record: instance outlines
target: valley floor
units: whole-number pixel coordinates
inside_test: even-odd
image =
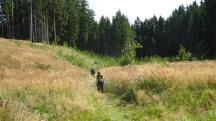
[[[119,67],[115,59],[104,57],[100,57],[68,48],[55,46],[50,46],[42,44],[34,44],[23,41],[0,39],[0,121],[67,121],[71,120],[78,121],[157,121],[171,121],[175,120],[180,121],[215,121],[216,117],[216,61],[207,61],[185,62],[159,64],[154,64],[132,65],[124,67]],[[95,61],[97,61],[98,68],[106,78],[105,87],[105,94],[98,93],[95,86],[95,77],[91,77],[88,70]]]

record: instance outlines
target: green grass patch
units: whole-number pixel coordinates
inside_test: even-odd
[[[180,87],[167,86],[166,81],[160,80],[148,80],[137,80],[132,83],[122,83],[119,81],[112,81],[107,82],[106,87],[106,92],[109,97],[113,100],[121,100],[115,105],[121,107],[122,110],[130,104],[131,108],[127,108],[127,114],[138,120],[146,119],[147,120],[161,119],[163,116],[162,114],[166,112],[167,113],[169,112],[176,113],[180,111],[187,115],[181,116],[183,115],[175,115],[175,119],[180,121],[189,120],[195,121],[208,120],[212,121],[215,117],[216,97],[216,88],[211,87],[215,85],[208,84],[210,85],[205,85],[197,84],[189,86],[178,86]],[[138,93],[139,91],[143,92],[143,96]]]
[[[9,108],[0,107],[0,121],[13,121],[13,118],[11,117],[11,113]]]
[[[138,80],[137,80],[135,84],[136,84],[135,87],[136,85],[136,90],[146,90],[148,93],[153,94],[160,94],[167,90],[167,88],[166,84],[164,80],[159,80],[149,79],[145,80],[142,79]]]
[[[141,59],[136,61],[137,64],[151,63],[155,64],[153,63],[159,63],[163,65],[165,65],[169,64],[170,61],[171,63],[171,58],[165,57],[155,56],[151,56],[149,57],[145,57]]]
[[[37,43],[28,43],[28,46],[32,48],[42,49],[46,51],[51,47],[52,47],[52,46],[40,43],[36,44]]]
[[[106,85],[105,92],[112,94],[115,96],[120,98],[123,102],[130,103],[137,103],[137,99],[136,92],[138,90],[145,90],[145,92],[149,95],[157,94],[161,94],[168,89],[167,88],[165,81],[161,80],[155,80],[151,79],[153,80],[137,80],[133,82],[135,83],[126,83],[122,84],[117,81],[107,82]]]
[[[209,110],[214,106],[216,105],[216,101],[214,97],[215,97],[216,91],[216,90],[210,90],[207,88],[194,88],[189,87],[185,88],[177,88],[173,90],[166,93],[166,96],[164,96],[164,103],[166,100],[166,105],[170,108],[174,110],[178,110],[180,107],[184,107],[187,111],[191,113],[195,113],[195,114],[201,110]]]
[[[119,62],[117,58],[107,57],[100,56],[90,52],[85,51],[81,51],[70,48],[68,49],[70,49],[70,53],[65,53],[61,48],[57,51],[56,55],[61,58],[66,60],[72,64],[78,66],[87,70],[89,70],[94,66],[96,66],[96,69],[99,69],[103,67],[118,65],[119,63],[117,62]]]
[[[39,115],[41,119],[46,119],[50,121],[69,120],[71,119],[71,116],[75,116],[76,114],[81,112],[81,109],[76,106],[71,104],[75,97],[73,91],[72,93],[70,89],[65,88],[56,90],[57,89],[54,89],[44,90],[37,87],[28,87],[24,88],[11,90],[8,90],[2,94],[4,98],[4,99],[9,101],[8,107],[6,108],[0,107],[0,121],[12,121],[8,118],[15,118],[17,114],[18,115],[24,116],[26,118],[27,114],[38,115]],[[11,115],[11,110],[15,111],[16,109],[16,114]],[[26,112],[25,115],[21,115],[21,113],[23,113]]]

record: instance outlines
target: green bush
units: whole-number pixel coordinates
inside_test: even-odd
[[[180,47],[177,58],[178,61],[187,61],[192,60],[192,53],[191,53],[188,51],[182,46],[180,46]]]
[[[125,66],[131,64],[132,62],[129,58],[125,57],[121,57],[123,58],[121,59],[119,64],[121,65],[119,66]]]

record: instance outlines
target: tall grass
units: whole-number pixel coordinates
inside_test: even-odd
[[[72,65],[66,61],[64,61],[56,57],[57,56],[51,52],[56,48],[51,47],[46,50],[36,47],[42,45],[36,45],[33,47],[29,46],[28,43],[22,42],[23,41],[14,43],[6,40],[0,40],[0,96],[2,99],[0,103],[3,101],[7,101],[8,105],[5,107],[0,106],[0,120],[3,121],[34,121],[49,120],[53,121],[66,120],[71,120],[76,118],[80,114],[85,114],[86,112],[90,112],[94,114],[94,107],[88,104],[88,98],[90,94],[97,91],[90,88],[89,90],[89,86],[92,82],[86,79],[90,79],[87,72],[82,69]]]
[[[184,62],[170,63],[164,66],[163,64],[154,64],[134,65],[123,67],[114,67],[104,68],[102,71],[106,79],[106,90],[105,92],[112,96],[110,98],[117,98],[121,101],[117,105],[126,107],[130,106],[128,114],[133,115],[138,120],[193,120],[197,121],[202,120],[208,120],[213,121],[215,117],[216,108],[216,69],[216,61],[197,61],[195,62]],[[136,112],[135,114],[131,114],[131,112]]]
[[[19,41],[10,42],[6,40],[0,39],[0,94],[1,102],[8,102],[7,107],[0,106],[0,121],[67,121],[71,120],[78,121],[147,121],[154,120],[175,121],[173,120],[182,121],[188,120],[197,121],[204,121],[202,120],[214,121],[216,117],[216,61],[177,62],[173,63],[169,61],[152,58],[150,63],[143,63],[143,65],[133,65],[121,67],[117,66],[119,63],[119,59],[99,56],[88,52],[84,52],[66,47],[50,46],[39,44],[31,44],[27,42]],[[97,62],[97,67],[105,77],[105,95],[98,94],[95,87],[95,79],[90,76],[87,70],[90,69],[95,62]],[[106,67],[111,65],[115,67]]]
[[[105,120],[109,121],[114,120],[121,120],[126,119],[120,109],[114,106],[107,105],[107,101],[105,96],[97,93],[95,86],[95,80],[91,77],[86,69],[90,68],[90,66],[96,59],[99,68],[109,65],[116,59],[99,57],[93,54],[74,50],[74,49],[56,46],[45,46],[41,44],[29,44],[28,42],[18,41],[9,42],[11,41],[0,39],[0,96],[5,101],[9,102],[6,107],[0,107],[0,121],[65,121],[69,120],[80,121]],[[77,66],[83,67],[81,69]]]

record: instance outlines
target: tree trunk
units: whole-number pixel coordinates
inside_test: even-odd
[[[36,14],[35,12],[34,19],[34,41],[37,42],[38,41],[37,30],[37,21]]]
[[[29,29],[30,35],[30,39],[33,43],[33,35],[32,32],[33,34],[33,30],[32,27],[33,29],[32,18],[32,0],[30,0],[30,29],[29,27],[30,31]]]
[[[14,39],[15,38],[14,35],[14,9],[13,11],[14,5],[13,0],[12,1],[12,38]]]
[[[11,38],[11,28],[10,23],[11,25],[10,15],[8,18],[8,38]]]
[[[48,16],[47,14],[46,21],[46,39],[48,42],[48,44],[50,44],[49,39],[49,25]]]
[[[45,35],[46,36],[45,32],[46,34],[45,24],[46,20],[45,13],[43,15],[42,28],[43,32],[42,30],[42,40],[44,41],[47,42],[45,41],[46,39]]]
[[[213,51],[213,55],[211,56],[216,57],[216,48],[214,47],[216,44],[216,26],[214,26],[213,29],[213,38],[212,42],[213,40],[212,46],[213,44],[213,49],[212,47]]]
[[[55,44],[57,44],[56,35],[56,14],[55,16],[56,12],[56,0],[54,0],[54,8],[53,15],[54,13],[53,17],[54,21],[53,25],[54,33],[54,38]]]
[[[2,21],[1,25],[2,29],[2,33],[1,31],[2,35],[2,39],[4,36],[4,26]]]

